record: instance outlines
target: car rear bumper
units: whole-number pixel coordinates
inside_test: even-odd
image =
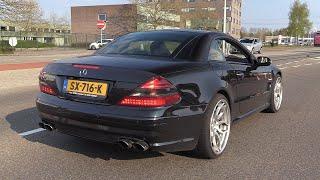
[[[136,139],[146,141],[152,150],[171,152],[176,151],[191,150],[196,146],[203,122],[206,105],[201,106],[173,107],[154,109],[143,109],[128,107],[98,105],[66,100],[53,96],[42,93],[39,93],[36,103],[42,121],[54,125],[57,130],[63,133],[96,141],[111,143],[117,143],[121,139]]]

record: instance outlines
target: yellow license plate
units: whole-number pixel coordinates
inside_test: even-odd
[[[102,96],[107,96],[108,84],[106,83],[94,82],[86,81],[72,80],[68,80],[67,83],[67,87],[66,89],[68,93],[78,95],[89,96],[93,97]]]

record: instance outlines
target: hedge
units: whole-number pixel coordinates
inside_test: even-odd
[[[37,41],[29,40],[18,40],[18,43],[16,47],[19,48],[42,48],[55,47],[55,45],[53,44],[42,43]]]
[[[13,54],[14,50],[15,49],[10,46],[8,41],[0,41],[0,54]]]

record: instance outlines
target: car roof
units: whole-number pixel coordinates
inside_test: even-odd
[[[143,33],[170,33],[174,34],[175,33],[185,33],[197,35],[203,35],[207,34],[220,35],[227,35],[221,32],[210,31],[200,30],[184,29],[165,29],[163,30],[158,30],[144,31],[139,33]]]

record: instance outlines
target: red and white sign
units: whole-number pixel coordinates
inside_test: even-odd
[[[99,20],[97,22],[97,28],[100,29],[105,29],[106,25],[105,21]]]

